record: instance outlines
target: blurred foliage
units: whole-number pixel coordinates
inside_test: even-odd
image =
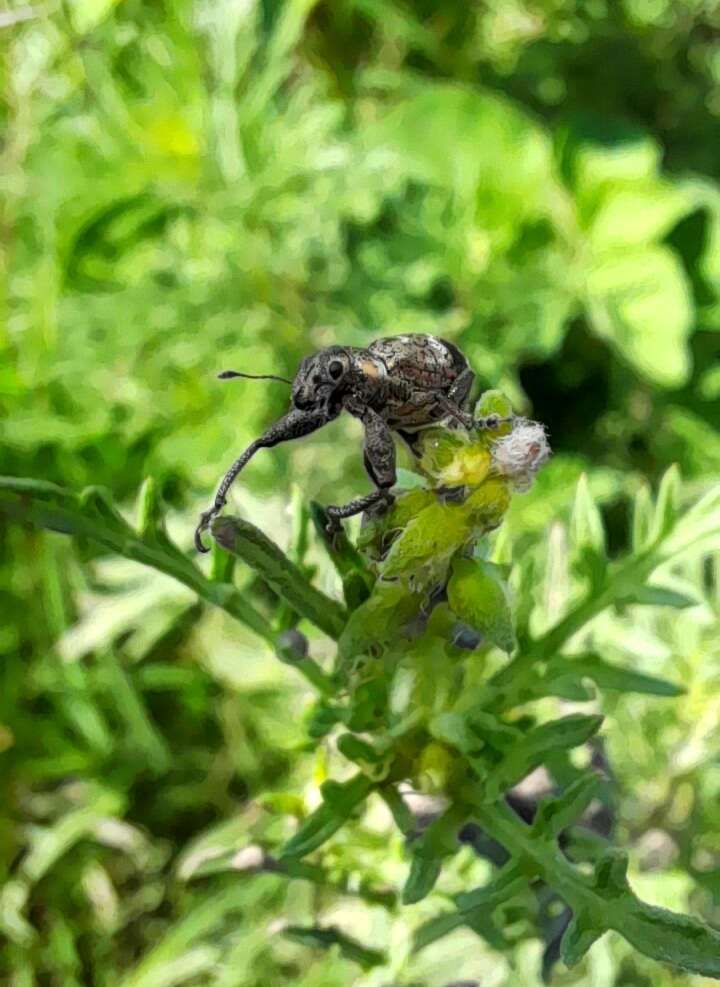
[[[678,461],[691,503],[720,470],[720,45],[718,5],[703,0],[488,0],[480,5],[392,0],[67,1],[50,7],[12,3],[0,16],[0,471],[79,488],[103,483],[123,506],[150,474],[171,506],[169,529],[179,544],[188,546],[196,513],[228,459],[283,409],[282,384],[219,384],[212,375],[226,367],[291,374],[306,352],[333,341],[360,344],[393,331],[434,331],[461,344],[486,386],[502,386],[516,406],[549,425],[555,456],[529,495],[515,500],[500,536],[524,562],[517,591],[564,558],[574,487],[582,471],[604,515],[610,557],[626,548],[631,499]],[[281,841],[292,794],[323,775],[323,757],[307,751],[301,720],[307,687],[253,636],[174,582],[97,546],[4,524],[0,528],[0,745],[4,807],[0,822],[2,973],[14,983],[161,985],[174,983],[345,985],[359,977],[352,944],[328,942],[329,952],[308,950],[306,927],[319,914],[367,942],[405,943],[409,929],[311,886],[264,873],[248,883],[225,871],[208,882],[178,880],[217,839],[229,848],[263,836]],[[637,855],[633,885],[646,899],[718,920],[717,612],[706,602],[682,611],[632,605],[607,612],[592,625],[605,655],[689,687],[682,699],[605,698],[607,744],[620,791],[622,841]],[[302,444],[257,457],[235,502],[288,548],[291,479],[316,499],[337,501],[364,488],[357,432],[340,420]],[[465,976],[534,985],[539,944],[525,941],[503,958],[460,930],[412,975],[431,987]],[[578,971],[558,973],[558,984],[663,984],[671,978],[616,939],[602,939]],[[387,851],[377,882],[397,885],[403,854],[379,823],[343,853],[343,868],[367,874],[371,849]],[[565,583],[548,578],[532,619],[549,625],[563,613]],[[274,593],[238,565],[238,595],[268,613]],[[305,564],[322,591],[337,596],[340,581],[313,543]],[[674,592],[697,595],[717,577],[707,568],[673,575]],[[445,891],[462,891],[481,863],[467,855]],[[290,940],[273,934],[279,915],[298,927]]]

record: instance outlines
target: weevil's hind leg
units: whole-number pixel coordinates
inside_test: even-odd
[[[441,393],[437,395],[437,403],[444,413],[443,417],[450,416],[468,431],[473,427],[474,421],[472,416],[467,409],[469,397],[476,376],[470,367],[466,367],[458,376],[446,394]]]
[[[203,544],[202,537],[203,532],[208,529],[212,520],[225,506],[227,494],[235,479],[258,449],[268,447],[309,434],[330,421],[334,416],[324,409],[313,411],[302,411],[294,408],[275,423],[258,439],[250,445],[228,470],[219,486],[212,506],[202,514],[194,536],[195,548],[203,554],[210,550]]]
[[[468,430],[483,430],[488,429],[493,430],[504,424],[513,421],[513,417],[501,417],[497,415],[491,415],[481,418],[475,418],[467,408],[470,394],[475,378],[475,373],[468,367],[458,377],[449,390],[447,395],[440,395],[438,402],[445,412],[461,424]]]
[[[374,492],[354,500],[345,505],[327,507],[327,513],[330,520],[329,531],[338,530],[340,519],[353,516],[377,505],[384,504],[387,509],[393,502],[395,497],[389,492],[396,482],[396,452],[392,433],[386,422],[375,412],[366,408],[354,409],[349,403],[346,408],[363,422],[365,429],[364,464],[369,476],[377,488]]]
[[[471,391],[476,378],[474,371],[470,367],[466,367],[459,375],[453,383],[448,392],[448,399],[454,403],[461,410],[466,411],[469,400]]]

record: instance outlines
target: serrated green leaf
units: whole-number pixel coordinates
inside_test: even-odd
[[[486,885],[455,897],[456,911],[443,914],[424,923],[415,931],[413,938],[413,952],[417,952],[460,927],[466,925],[489,942],[499,948],[503,946],[503,937],[490,918],[495,908],[528,890],[527,878],[518,864],[511,862],[501,869],[497,876]]]
[[[403,585],[398,583],[378,582],[369,598],[351,614],[338,643],[339,656],[344,663],[356,656],[387,647],[402,638],[405,626],[416,616],[422,603],[422,598],[412,593]]]
[[[447,591],[449,605],[458,618],[478,631],[503,650],[509,653],[514,649],[516,643],[512,623],[512,617],[507,592],[498,568],[491,563],[476,559],[455,559],[452,564],[452,572]]]
[[[603,786],[601,780],[597,775],[587,774],[576,780],[559,796],[542,800],[539,805],[532,826],[533,832],[545,838],[555,839],[565,829],[577,821]]]
[[[511,854],[523,860],[527,866],[536,868],[581,919],[566,946],[568,959],[572,960],[591,944],[591,933],[614,929],[647,956],[705,976],[720,978],[720,933],[695,919],[645,904],[633,894],[627,882],[627,855],[617,850],[606,851],[597,863],[594,879],[590,881],[568,862],[557,847],[550,842],[534,838],[532,830],[503,803],[488,804],[479,793],[473,807],[478,820],[488,834],[502,843]]]
[[[606,931],[602,926],[597,927],[587,913],[581,912],[574,915],[561,940],[560,951],[562,961],[569,967],[575,966],[585,955],[591,947]]]
[[[407,524],[391,547],[381,567],[382,577],[387,580],[412,577],[415,582],[433,582],[444,569],[450,557],[469,537],[470,527],[467,513],[458,505],[433,502],[423,509]]]
[[[485,787],[485,795],[488,800],[493,801],[499,798],[503,792],[518,782],[540,764],[544,762],[549,754],[570,749],[585,742],[596,733],[603,721],[603,716],[588,716],[580,714],[574,714],[542,725],[533,729],[507,752],[497,766],[488,776]]]
[[[373,787],[373,782],[365,775],[360,773],[343,783],[326,783],[322,788],[323,802],[304,822],[296,834],[290,839],[281,852],[281,858],[301,858],[321,846],[341,828],[367,796]]]

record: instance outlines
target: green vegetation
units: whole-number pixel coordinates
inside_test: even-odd
[[[0,375],[0,653],[0,981],[25,985],[388,987],[441,987],[460,979],[535,986],[560,912],[556,891],[575,911],[553,984],[693,986],[719,973],[710,927],[671,915],[680,911],[720,928],[719,618],[720,180],[720,50],[715,7],[693,0],[412,4],[366,0],[208,3],[75,0],[49,11],[15,5],[1,20]],[[395,331],[437,332],[459,343],[488,387],[502,387],[516,409],[548,424],[554,453],[529,492],[504,499],[478,474],[474,505],[443,505],[407,471],[392,533],[379,523],[327,546],[319,507],[366,489],[356,426],[342,419],[303,442],[259,455],[238,486],[209,564],[189,553],[196,516],[231,457],[284,408],[288,393],[280,383],[218,383],[223,368],[291,375],[303,354],[333,341],[360,344]],[[497,798],[540,763],[562,789],[527,827]],[[450,807],[414,840],[417,820],[397,793],[401,778],[428,797],[451,794]],[[435,582],[449,583],[424,633],[403,650],[396,633]],[[454,834],[471,819],[510,853],[495,865]],[[432,476],[462,454],[439,443],[411,468]],[[597,803],[614,819],[613,834],[574,824]],[[484,634],[477,651],[457,647],[457,619]],[[588,771],[590,752],[608,757],[609,781]],[[470,538],[478,542],[474,559],[457,556]]]

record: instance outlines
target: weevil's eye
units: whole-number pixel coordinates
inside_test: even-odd
[[[328,366],[328,373],[332,380],[339,380],[344,371],[343,363],[339,360],[332,360]]]

